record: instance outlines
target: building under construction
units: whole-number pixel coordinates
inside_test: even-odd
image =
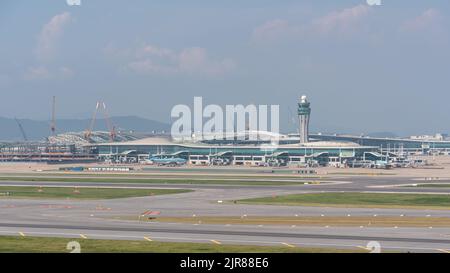
[[[94,113],[89,125],[85,131],[79,132],[71,132],[57,133],[56,112],[56,97],[52,97],[52,116],[49,128],[49,137],[40,141],[30,141],[27,136],[26,129],[19,120],[15,118],[18,127],[22,135],[23,141],[5,142],[0,142],[0,161],[35,162],[61,163],[72,162],[89,162],[97,160],[97,155],[93,154],[86,145],[100,143],[118,141],[130,141],[139,139],[140,135],[127,132],[117,132],[110,119],[104,102],[97,102]],[[99,112],[102,112],[107,125],[108,131],[94,131],[95,123]]]

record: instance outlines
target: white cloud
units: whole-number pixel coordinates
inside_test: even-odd
[[[66,66],[65,66],[58,68],[58,73],[61,77],[65,78],[69,78],[73,77],[74,73],[74,71],[70,68]]]
[[[151,45],[145,45],[139,50],[138,55],[142,56],[149,55],[157,56],[157,57],[173,59],[176,58],[176,54],[171,50],[166,48],[162,48],[157,46]]]
[[[63,66],[58,68],[50,69],[46,66],[42,65],[37,65],[39,66],[29,66],[23,77],[26,80],[37,80],[60,79],[64,79],[71,78],[74,74],[74,72],[69,67]]]
[[[276,19],[268,21],[259,27],[257,27],[253,32],[253,36],[255,39],[262,40],[266,39],[269,40],[273,40],[278,38],[283,35],[288,34],[293,34],[294,30],[292,26],[290,26],[288,21],[280,19]]]
[[[420,15],[408,21],[404,22],[402,26],[401,25],[401,30],[409,32],[413,32],[430,30],[440,28],[441,21],[442,19],[441,15],[439,11],[435,9],[429,9],[425,11]]]
[[[37,45],[35,49],[37,60],[36,64],[28,67],[23,75],[23,79],[28,80],[37,80],[60,79],[66,79],[71,77],[75,74],[72,69],[66,66],[49,65],[49,61],[55,56],[57,44],[64,31],[64,27],[71,21],[71,15],[67,12],[66,12],[53,16],[50,21],[44,25],[38,36]]]
[[[400,26],[399,31],[407,37],[414,37],[415,41],[420,41],[435,45],[443,45],[447,46],[450,42],[450,31],[448,27],[448,23],[446,19],[439,10],[431,8],[431,9],[426,10],[418,16],[410,20],[406,21]]]
[[[340,11],[335,11],[327,15],[316,20],[312,24],[313,30],[318,31],[322,33],[328,33],[334,31],[342,32],[346,32],[353,31],[356,27],[360,19],[368,15],[370,8],[368,5],[359,5],[354,7],[345,9]]]
[[[36,55],[39,60],[43,61],[51,59],[54,56],[57,42],[63,33],[64,32],[64,28],[71,20],[71,16],[69,12],[65,12],[52,17],[50,21],[44,25],[38,37],[38,41],[36,49]]]
[[[177,74],[200,75],[215,76],[222,75],[232,70],[235,66],[235,62],[229,59],[215,60],[210,58],[207,53],[206,49],[198,47],[186,48],[179,51],[178,52],[171,49],[159,47],[154,45],[145,45],[135,50],[133,56],[133,60],[128,62],[126,66],[129,70],[142,74]],[[123,56],[125,55],[119,53],[115,55]]]
[[[198,73],[212,75],[219,75],[229,71],[235,67],[234,61],[228,59],[224,59],[219,61],[215,60],[210,60],[205,49],[203,48],[195,47],[185,49],[179,54],[178,59],[178,70],[182,72],[193,73]]]
[[[128,63],[128,68],[135,72],[142,74],[172,74],[177,72],[175,67],[166,65],[161,65],[155,62],[148,58],[145,59],[139,60],[138,60]]]
[[[312,37],[316,35],[323,35],[335,33],[342,34],[352,34],[358,29],[360,20],[367,16],[371,8],[366,5],[359,5],[353,7],[337,11],[334,11],[324,16],[314,19],[310,23],[302,25],[291,25],[287,20],[277,19],[269,21],[254,29],[252,37],[257,40],[264,40],[269,41],[279,39],[305,37]]]
[[[50,77],[50,73],[48,69],[44,66],[34,66],[28,68],[24,76],[25,79],[28,80],[33,80],[40,79],[38,80],[45,79],[49,79]]]

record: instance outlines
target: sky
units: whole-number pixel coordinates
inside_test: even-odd
[[[446,0],[382,0],[381,6],[369,6],[365,0],[320,0],[290,1],[248,0],[244,1],[190,0],[153,1],[81,0],[81,5],[68,5],[66,0],[27,1],[23,0],[1,0],[0,8],[0,116],[50,120],[52,96],[57,96],[57,118],[85,118],[91,116],[97,100],[105,101],[111,116],[133,115],[169,123],[172,106],[179,104],[193,105],[194,96],[202,96],[205,104],[280,104],[281,127],[283,131],[295,131],[297,120],[293,118],[299,96],[307,95],[312,107],[311,128],[314,132],[363,133],[389,131],[399,135],[443,133],[450,132],[450,2]]]

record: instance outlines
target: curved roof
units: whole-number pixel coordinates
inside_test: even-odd
[[[246,130],[247,131],[233,132],[219,132],[207,133],[203,133],[201,137],[199,137],[194,134],[192,136],[193,141],[205,140],[224,139],[237,137],[238,138],[244,139],[247,137],[253,140],[271,140],[284,139],[288,137],[282,134],[268,131]]]
[[[139,139],[137,140],[120,142],[104,143],[98,144],[95,146],[100,146],[105,145],[109,146],[124,145],[156,145],[173,144],[169,137],[149,137],[145,138]]]
[[[310,142],[302,144],[303,146],[308,147],[347,147],[345,148],[352,147],[359,147],[362,146],[357,143],[351,142],[347,142],[341,141],[343,142],[337,141],[313,141],[315,142]]]
[[[370,146],[362,146],[358,144],[349,142],[339,142],[321,141],[305,143],[304,145],[296,144],[281,144],[273,146],[269,145],[259,145],[241,144],[219,145],[214,145],[197,142],[191,142],[173,141],[168,137],[150,137],[132,141],[120,142],[106,143],[90,144],[85,146],[95,146],[99,147],[104,146],[129,146],[128,150],[136,149],[135,146],[147,146],[156,145],[154,146],[165,145],[169,146],[178,145],[184,147],[187,149],[192,148],[208,148],[212,149],[217,148],[240,149],[253,149],[272,150],[295,149],[314,148],[337,149],[341,148],[354,149],[366,148]]]

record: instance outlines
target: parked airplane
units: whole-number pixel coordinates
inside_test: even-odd
[[[144,162],[151,164],[154,164],[162,166],[172,166],[185,165],[187,162],[187,160],[183,158],[175,157],[168,157],[164,158],[164,157],[153,156]]]
[[[374,168],[379,169],[390,169],[392,166],[389,162],[381,160],[377,160],[373,165]]]

